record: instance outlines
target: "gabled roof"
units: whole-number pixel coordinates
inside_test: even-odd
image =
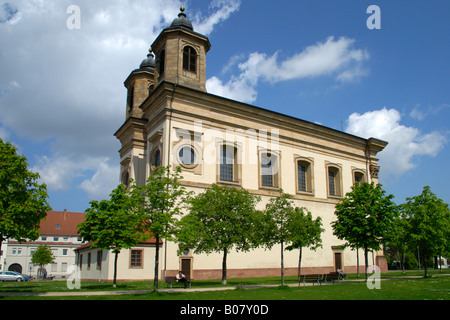
[[[41,235],[58,235],[73,236],[78,235],[77,226],[79,224],[85,220],[86,213],[69,212],[65,211],[48,211],[45,219],[41,221],[40,227],[40,231]]]

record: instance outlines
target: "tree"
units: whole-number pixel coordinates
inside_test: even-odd
[[[352,189],[335,207],[335,213],[337,220],[331,223],[334,233],[339,239],[347,241],[347,246],[364,249],[365,263],[366,268],[365,275],[367,280],[368,254],[369,250],[379,250],[382,243],[391,233],[392,222],[396,213],[396,205],[391,201],[393,195],[385,196],[385,192],[380,184],[369,183],[353,184]]]
[[[181,175],[181,168],[177,167],[175,171],[171,172],[170,166],[165,167],[158,167],[147,180],[145,185],[141,186],[131,186],[134,210],[143,218],[143,227],[148,233],[156,239],[154,279],[154,290],[158,289],[159,267],[159,244],[161,240],[165,239],[169,241],[173,239],[175,227],[176,217],[180,215],[186,192],[185,188],[181,186],[179,180],[182,179]]]
[[[320,217],[313,221],[312,216],[310,212],[305,213],[305,209],[295,207],[289,194],[284,194],[281,189],[278,197],[270,199],[265,208],[263,226],[260,230],[264,233],[259,237],[266,240],[261,244],[271,249],[276,244],[280,244],[281,248],[281,284],[284,285],[284,246],[287,245],[287,250],[299,249],[299,256],[298,275],[300,278],[302,251],[302,247],[310,247],[314,249],[321,245],[321,240],[320,235],[323,230]]]
[[[32,256],[32,260],[31,261],[35,264],[39,265],[40,267],[38,271],[39,272],[38,277],[42,277],[41,276],[43,270],[43,266],[47,264],[55,262],[54,261],[54,257],[52,252],[49,246],[47,245],[43,245],[45,246],[39,246]]]
[[[190,213],[186,216],[182,218],[178,224],[178,228],[177,240],[180,246],[180,251],[189,248],[193,248],[195,253],[204,253],[223,252],[222,265],[222,284],[226,285],[227,277],[227,256],[233,248],[237,251],[247,251],[256,246],[255,233],[255,222],[259,220],[255,217],[257,213],[255,209],[256,203],[260,201],[260,197],[250,194],[247,190],[224,186],[215,185],[189,200],[190,209]]]
[[[119,186],[110,193],[110,200],[102,200],[101,202],[91,201],[90,206],[86,211],[87,214],[84,222],[78,224],[78,231],[85,241],[91,241],[91,248],[100,248],[106,250],[112,250],[115,256],[114,263],[114,271],[113,286],[116,287],[117,271],[117,264],[118,256],[121,250],[130,248],[145,240],[147,237],[143,230],[142,217],[132,211],[132,204],[131,199],[127,191],[123,185],[117,185]]]
[[[20,242],[28,240],[36,240],[40,235],[39,230],[41,220],[45,218],[48,212],[51,208],[47,202],[48,194],[47,196],[46,184],[38,184],[39,174],[28,171],[28,165],[26,157],[17,155],[17,149],[11,144],[0,139],[0,252],[3,241],[10,238],[18,240]]]
[[[425,186],[422,191],[421,195],[408,198],[406,203],[401,206],[402,215],[406,221],[406,232],[408,239],[412,246],[419,249],[421,258],[424,260],[424,277],[428,277],[427,268],[427,260],[434,255],[443,255],[449,251],[450,233],[450,214],[448,204],[445,203],[433,193],[431,191],[429,186]]]
[[[317,248],[322,247],[321,233],[323,232],[321,217],[318,217],[314,220],[311,213],[303,208],[295,207],[291,217],[288,223],[290,224],[288,228],[292,231],[291,245],[285,248],[289,251],[299,248],[298,278],[300,281],[301,271],[302,249],[305,247],[315,251]]]

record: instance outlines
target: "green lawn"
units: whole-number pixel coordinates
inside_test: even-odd
[[[46,297],[2,296],[2,292],[61,292],[72,291],[67,289],[65,281],[34,281],[19,283],[0,283],[0,299],[16,299],[20,300],[37,299],[73,299],[111,300],[116,299],[125,300],[129,299],[138,300],[335,300],[450,300],[450,276],[413,279],[391,279],[402,275],[402,272],[383,274],[382,278],[392,278],[387,281],[382,281],[380,290],[369,290],[365,282],[353,283],[349,282],[333,285],[326,285],[310,287],[282,287],[251,289],[234,289],[225,291],[207,292],[186,292],[181,287],[177,293],[152,292],[147,294],[137,295],[104,296],[58,297]],[[112,288],[112,283],[83,282],[81,291],[87,292],[92,291],[137,290],[152,290],[153,282],[133,282],[119,283],[116,289]],[[245,286],[263,284],[280,284],[279,277],[269,278],[231,279],[227,282],[229,286],[238,287],[240,283]],[[220,280],[210,281],[204,281],[194,281],[193,287],[221,287]],[[286,283],[295,283],[295,277],[288,277]],[[407,275],[423,275],[422,272],[408,272]],[[356,275],[349,275],[349,279],[356,278]],[[432,274],[440,274],[440,271],[433,271]],[[163,281],[159,287],[166,287]]]

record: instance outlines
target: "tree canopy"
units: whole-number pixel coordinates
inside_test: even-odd
[[[335,206],[335,214],[338,219],[331,223],[334,233],[339,239],[347,241],[346,245],[355,248],[364,248],[366,270],[365,274],[367,279],[368,255],[368,250],[379,250],[382,243],[391,233],[392,223],[397,211],[397,207],[392,201],[393,195],[386,196],[381,184],[367,183],[353,185],[350,192]]]
[[[85,220],[78,225],[79,234],[83,237],[84,241],[92,241],[91,248],[100,248],[106,250],[111,250],[115,254],[113,286],[116,286],[117,270],[117,261],[118,255],[122,249],[126,249],[135,246],[140,242],[148,238],[144,231],[142,217],[133,212],[131,199],[124,186],[120,184],[118,187],[111,192],[109,200],[95,201],[90,201],[90,208],[86,209],[87,214]]]
[[[190,214],[182,218],[178,225],[179,229],[177,237],[181,250],[193,248],[195,253],[204,253],[223,252],[222,267],[222,283],[226,285],[227,273],[227,255],[233,248],[237,251],[247,251],[256,246],[255,229],[255,217],[256,213],[255,208],[256,203],[260,201],[260,198],[251,194],[247,190],[224,186],[212,185],[212,187],[194,197],[189,201],[190,209]]]
[[[260,244],[271,249],[276,244],[280,244],[281,250],[281,282],[284,286],[284,255],[285,245],[287,245],[287,250],[299,249],[299,253],[298,276],[300,277],[301,267],[302,247],[310,247],[314,250],[321,245],[321,234],[323,230],[320,216],[314,221],[310,212],[303,208],[295,207],[290,195],[280,190],[280,196],[270,199],[265,208],[263,221],[260,229],[262,233],[260,237],[265,240]]]
[[[182,214],[182,210],[185,200],[187,194],[185,189],[178,180],[182,179],[180,167],[175,168],[175,171],[171,171],[171,166],[165,167],[158,167],[149,177],[144,185],[140,186],[133,185],[131,189],[133,209],[142,219],[143,227],[146,232],[155,238],[156,244],[155,257],[154,288],[158,290],[159,257],[160,241],[164,239],[172,241],[175,230],[175,224],[178,216]]]
[[[26,157],[17,154],[17,149],[11,144],[0,139],[0,251],[1,249],[1,243],[8,238],[12,238],[20,241],[31,240],[35,240],[40,236],[39,229],[41,220],[45,218],[48,212],[51,208],[47,201],[48,196],[46,185],[38,182],[40,177],[38,173],[34,173],[29,170]]]
[[[450,214],[448,204],[445,203],[433,193],[431,191],[429,186],[425,186],[421,194],[407,199],[407,202],[401,206],[401,211],[404,222],[404,232],[406,236],[405,241],[414,247],[419,249],[421,257],[424,261],[424,276],[427,277],[427,260],[434,255],[445,255],[449,253],[450,233]]]

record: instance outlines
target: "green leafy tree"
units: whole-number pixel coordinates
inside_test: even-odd
[[[407,198],[407,202],[401,206],[402,215],[406,221],[406,233],[408,236],[408,241],[414,247],[419,249],[421,258],[424,260],[424,277],[428,277],[427,268],[427,263],[429,259],[435,255],[443,255],[449,252],[450,232],[450,214],[448,204],[445,203],[433,193],[431,191],[429,186],[425,186],[422,191],[421,195],[410,198]]]
[[[366,268],[365,275],[367,280],[368,255],[369,250],[379,250],[382,243],[386,239],[391,235],[392,228],[392,223],[397,211],[397,207],[392,201],[393,195],[386,196],[381,184],[367,183],[352,185],[352,191],[348,193],[335,207],[335,213],[337,220],[331,223],[334,233],[339,239],[347,241],[347,246],[364,249],[365,263]]]
[[[408,230],[408,225],[407,220],[403,214],[401,214],[394,218],[392,225],[392,233],[388,240],[387,247],[387,251],[390,256],[395,258],[395,260],[400,262],[401,268],[403,273],[405,273],[406,260],[408,251],[410,250]]]
[[[321,245],[321,234],[323,230],[320,217],[313,221],[311,212],[305,212],[307,209],[295,207],[289,194],[284,193],[280,189],[280,196],[270,199],[265,208],[264,213],[263,227],[258,228],[262,231],[260,238],[265,240],[260,244],[268,248],[272,248],[276,244],[280,244],[281,256],[281,284],[284,285],[284,257],[285,245],[287,250],[299,249],[299,257],[298,274],[300,278],[302,251],[302,247],[310,247],[314,250]]]
[[[11,144],[0,139],[0,252],[3,241],[7,239],[15,239],[20,242],[28,240],[36,240],[40,235],[39,230],[41,220],[45,218],[48,212],[51,208],[47,201],[48,196],[45,184],[38,184],[39,174],[28,171],[28,165],[26,157],[17,154],[17,149]]]
[[[115,256],[114,263],[114,269],[113,286],[116,287],[117,271],[117,262],[118,256],[121,250],[130,248],[135,246],[140,242],[148,238],[144,232],[142,221],[142,217],[132,211],[132,204],[131,199],[127,191],[123,185],[118,185],[118,187],[111,192],[109,200],[95,201],[90,201],[90,207],[86,211],[86,220],[78,225],[79,234],[83,237],[84,241],[92,242],[91,248],[100,248],[106,250],[112,250]]]
[[[51,249],[48,245],[44,245],[38,247],[32,256],[31,262],[35,264],[40,266],[39,270],[38,271],[38,278],[42,277],[42,274],[44,266],[45,265],[49,264],[54,262],[54,257]]]
[[[223,252],[222,265],[222,284],[226,284],[227,280],[227,256],[233,248],[237,251],[247,251],[258,245],[255,235],[256,221],[260,220],[256,218],[257,212],[255,209],[256,204],[260,201],[260,197],[250,194],[247,190],[224,186],[213,185],[212,187],[194,197],[189,201],[190,207],[190,214],[182,218],[178,224],[179,230],[177,236],[181,251],[188,248],[194,249],[194,253],[204,253]]]
[[[302,252],[303,248],[309,248],[314,251],[323,246],[322,245],[321,233],[326,230],[322,229],[322,220],[320,216],[313,220],[311,212],[310,212],[303,208],[295,207],[291,217],[288,221],[289,224],[288,229],[292,231],[291,245],[285,248],[289,251],[299,249],[298,274],[298,278],[300,281],[301,271]]]
[[[171,172],[170,166],[165,167],[159,167],[151,175],[143,186],[131,186],[134,209],[143,219],[143,227],[148,233],[156,239],[154,279],[154,288],[158,290],[159,266],[159,243],[164,239],[171,241],[174,235],[177,218],[181,213],[184,201],[184,199],[187,195],[185,188],[181,186],[179,180],[182,179],[181,174],[181,168],[177,167],[175,171]]]

